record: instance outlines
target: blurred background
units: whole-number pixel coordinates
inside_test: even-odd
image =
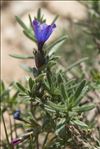
[[[78,26],[77,30],[73,24],[74,22],[78,22],[82,20],[87,20],[88,15],[86,7],[81,2],[75,1],[23,1],[2,1],[1,6],[2,4],[2,8],[1,29],[2,40],[1,53],[1,58],[2,66],[1,64],[2,75],[2,79],[8,83],[9,83],[14,80],[21,79],[26,73],[20,68],[20,64],[23,63],[28,63],[32,67],[34,63],[34,59],[33,61],[27,60],[29,61],[15,59],[9,56],[9,54],[31,54],[33,49],[34,47],[35,49],[35,44],[25,37],[22,31],[22,29],[17,22],[15,18],[15,16],[19,16],[27,26],[29,23],[28,14],[29,14],[34,18],[38,9],[38,8],[42,8],[42,12],[47,20],[47,24],[51,23],[55,15],[59,15],[59,17],[56,23],[57,27],[55,32],[49,40],[48,42],[49,42],[62,35],[62,34],[67,35],[68,33],[69,38],[73,38],[72,39],[67,41],[63,49],[59,50],[59,52],[63,55],[66,60],[66,64],[72,60],[72,61],[77,60],[83,55],[84,56],[83,52],[79,51],[83,49],[77,49],[77,43],[75,43],[75,38],[80,39],[81,35],[78,33],[80,29]],[[81,40],[81,41],[83,45],[85,41]]]

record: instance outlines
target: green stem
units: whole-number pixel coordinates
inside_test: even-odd
[[[9,142],[8,134],[7,131],[4,118],[3,113],[2,114],[1,113],[2,117],[4,128],[7,141],[9,148],[10,149],[12,148]]]
[[[21,121],[31,125],[31,123],[23,119],[21,119]]]
[[[16,123],[14,118],[14,130],[16,138],[18,137],[17,132]],[[16,145],[16,149],[18,149],[18,145]]]
[[[31,98],[30,107],[30,111],[32,115],[33,119],[35,119],[35,115],[34,115],[36,107],[33,108],[33,103]]]
[[[49,68],[47,68],[47,78],[50,88],[51,86],[52,81],[51,78],[52,74]]]
[[[14,118],[14,130],[16,138],[18,137],[16,127],[16,123]]]
[[[43,144],[42,149],[45,149],[45,145],[47,141],[49,133],[50,132],[48,132],[45,137]]]
[[[39,145],[38,138],[38,134],[36,137],[36,149],[39,149]]]
[[[33,137],[34,136],[30,135],[30,145],[31,149],[33,149]]]
[[[12,124],[10,116],[10,113],[9,115],[9,119],[10,127],[11,139],[12,141],[13,139],[12,132],[13,132],[12,128]]]

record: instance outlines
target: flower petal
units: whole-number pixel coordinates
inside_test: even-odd
[[[34,20],[33,23],[33,27],[36,39],[37,39],[38,42],[39,38],[39,34],[40,30],[39,32],[40,28],[40,22],[39,22],[36,20]]]
[[[48,25],[44,23],[41,24],[38,20],[34,20],[33,22],[33,26],[35,34],[36,40],[37,38],[38,43],[41,43],[39,44],[43,43],[49,38],[53,31],[56,26],[55,24],[49,25]]]
[[[54,23],[53,25],[49,25],[46,29],[45,36],[45,40],[47,40],[49,38],[53,31],[56,26]]]

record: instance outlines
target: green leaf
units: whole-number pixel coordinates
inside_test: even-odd
[[[19,59],[32,59],[35,58],[31,55],[23,55],[13,54],[9,54],[11,57]]]
[[[41,18],[41,8],[39,8],[37,14],[37,18],[40,22]]]
[[[67,107],[66,109],[65,105],[56,104],[50,101],[48,101],[48,105],[55,110],[58,111],[64,112],[67,111]]]
[[[50,60],[47,65],[48,67],[49,68],[50,68],[55,65],[56,65],[56,62],[54,60]]]
[[[31,91],[32,89],[32,88],[34,84],[34,80],[32,80],[31,76],[29,79],[29,86]]]
[[[36,77],[36,81],[38,81],[43,80],[46,75],[46,73],[44,73],[40,74],[40,75]]]
[[[85,86],[86,82],[86,80],[83,80],[78,87],[74,96],[77,102],[77,99],[80,95],[82,91]]]
[[[30,32],[26,30],[23,31],[23,32],[26,37],[27,37],[34,42],[36,42],[36,40],[32,34],[30,34]]]
[[[57,79],[58,83],[63,83],[61,82],[65,83],[65,79],[64,78],[63,73],[59,72],[61,73],[58,73],[58,75]]]
[[[64,84],[62,82],[61,87],[61,93],[63,97],[64,100],[66,100],[67,96],[66,97],[66,92]]]
[[[66,129],[65,131],[66,128],[64,123],[61,124],[61,125],[57,127],[55,132],[57,136],[58,134],[61,138],[65,136],[66,134]]]
[[[22,68],[26,71],[33,74],[33,69],[25,64],[22,64],[20,65],[21,67]]]
[[[30,14],[29,13],[28,17],[29,15],[30,25],[33,30],[32,22],[32,19]]]
[[[56,111],[52,109],[50,109],[52,108],[46,105],[43,106],[45,106],[45,110],[50,111],[48,112],[56,113]]]
[[[95,105],[93,104],[87,104],[89,105],[85,105],[78,107],[80,106],[72,108],[73,111],[78,112],[84,112],[92,110],[94,107],[95,109]]]
[[[28,30],[29,32],[29,30],[22,20],[17,16],[15,17],[17,21],[21,26],[24,30]]]
[[[88,128],[88,125],[83,122],[79,120],[74,120],[73,122],[72,120],[72,125],[73,123],[83,128]]]
[[[44,80],[44,82],[43,80],[46,90],[49,91],[50,89],[50,87],[48,82]]]
[[[83,58],[74,63],[68,67],[67,68],[65,71],[65,73],[71,69],[75,67],[81,63],[89,59],[87,58],[89,57],[84,57],[86,58]]]
[[[26,93],[21,93],[20,91],[19,96],[21,96],[24,97],[22,96],[26,97]]]
[[[19,89],[21,90],[19,91],[26,92],[26,90],[21,84],[17,82],[16,84],[18,88]]]
[[[63,36],[61,37],[55,41],[50,44],[50,45],[45,48],[45,50],[49,51],[48,52],[49,57],[50,56],[55,52],[57,51],[58,47],[56,48],[55,48],[58,44],[59,47],[63,44],[61,43],[65,43],[63,42],[69,37],[67,36]]]
[[[5,96],[9,97],[9,93],[11,90],[14,84],[13,82],[12,82],[7,89],[1,90],[0,99],[4,99]]]
[[[34,42],[36,42],[36,38],[35,40],[33,33],[24,23],[17,15],[16,18],[17,21],[21,26],[24,30],[23,31],[24,34],[30,39]]]
[[[7,90],[3,91],[0,95],[0,100],[3,100],[5,96],[8,96],[10,91],[8,88]]]
[[[1,79],[0,81],[0,93],[5,90],[5,85],[3,81]]]
[[[56,15],[51,24],[54,24],[58,18],[60,16]]]
[[[59,88],[54,88],[52,92],[51,90],[51,94],[58,96],[62,95],[61,94]],[[61,99],[63,102],[64,103],[65,103],[63,99],[61,97]]]
[[[79,103],[81,99],[82,98],[79,98],[82,92],[82,91],[86,84],[86,80],[83,80],[78,87],[73,97],[71,98],[73,98],[72,105],[74,106],[78,104],[79,104]]]

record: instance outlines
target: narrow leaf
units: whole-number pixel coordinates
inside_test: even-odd
[[[35,58],[31,55],[22,55],[14,54],[10,54],[8,55],[14,58],[21,59],[32,59]]]
[[[64,84],[61,84],[61,93],[63,97],[63,98],[65,101],[67,97],[66,94],[65,88]]]
[[[36,77],[36,81],[38,81],[43,80],[46,75],[46,73],[44,73],[40,74],[40,75]]]
[[[39,8],[37,14],[37,19],[40,20],[41,20],[41,8]]]
[[[26,37],[27,37],[34,42],[36,42],[36,40],[33,35],[31,35],[28,31],[24,30],[23,32]]]
[[[75,120],[71,123],[73,123],[83,128],[88,128],[88,125],[83,122],[79,120]]]
[[[29,84],[30,90],[32,89],[34,82],[30,76],[29,80]]]
[[[72,102],[73,106],[78,105],[76,104],[80,104],[79,103],[82,98],[80,98],[80,97],[82,93],[82,91],[86,84],[86,80],[83,80],[78,87],[73,97],[73,101]]]
[[[54,24],[58,18],[60,16],[56,15],[51,24]]]
[[[33,69],[30,67],[24,64],[19,65],[22,67],[20,68],[22,68],[26,71],[32,73],[33,73]]]
[[[24,92],[26,92],[26,90],[21,84],[17,82],[16,84],[19,89]]]
[[[1,92],[5,89],[5,85],[3,81],[1,79],[0,84],[0,92]]]
[[[49,83],[48,82],[44,80],[44,85],[47,91],[51,90],[50,89]]]
[[[24,30],[23,33],[30,39],[35,42],[36,42],[36,41],[31,30],[27,27],[21,19],[17,16],[16,17],[17,22],[21,25],[21,26]]]
[[[30,14],[29,13],[28,17],[29,15],[30,25],[33,30],[32,22],[32,19]]]
[[[50,45],[45,48],[45,50],[49,51],[50,49],[50,52],[52,48],[61,42],[66,40],[68,37],[69,36],[63,36],[61,37],[55,41],[50,44]],[[53,50],[52,54],[54,52]],[[50,54],[50,53],[49,52],[49,54]]]
[[[87,58],[89,57],[84,57],[86,58],[83,58],[74,63],[68,67],[67,68],[65,71],[65,73],[74,67],[75,67],[81,63],[89,59]]]
[[[77,100],[77,99],[80,95],[82,91],[85,86],[86,82],[87,81],[83,80],[78,87],[76,92],[75,93],[74,98],[75,96],[76,102]]]
[[[17,21],[21,26],[24,30],[29,30],[22,20],[17,16],[15,17]]]
[[[84,112],[92,110],[94,107],[95,109],[95,105],[94,104],[90,104],[88,105],[84,105],[79,107],[78,105],[78,107],[74,107],[72,110],[76,112]]]
[[[48,101],[48,105],[54,109],[54,110],[59,111],[63,111],[61,112],[67,111],[67,107],[66,109],[65,105],[59,105],[54,103],[50,101]]]
[[[0,94],[0,100],[3,100],[5,96],[8,96],[10,91],[8,88],[7,90],[3,91],[4,92]]]
[[[4,99],[5,96],[9,96],[9,92],[10,92],[14,84],[15,83],[11,83],[8,88],[2,91],[0,95],[0,99]]]

